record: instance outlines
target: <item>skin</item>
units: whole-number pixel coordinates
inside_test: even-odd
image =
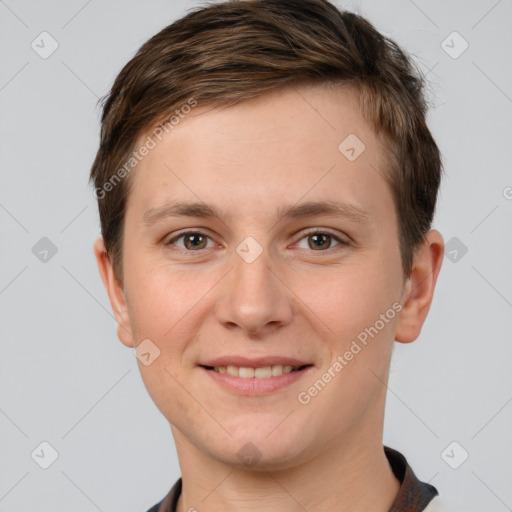
[[[99,269],[117,319],[119,340],[130,348],[149,338],[161,352],[149,366],[138,363],[147,391],[172,427],[184,484],[177,511],[281,511],[326,510],[387,512],[400,488],[383,452],[382,437],[386,387],[393,342],[409,343],[418,337],[430,306],[443,255],[443,239],[437,231],[430,231],[416,253],[410,276],[403,275],[398,239],[397,218],[390,190],[382,177],[387,165],[384,146],[359,111],[357,93],[349,88],[322,86],[287,88],[225,109],[197,107],[141,161],[132,174],[124,228],[122,279],[116,279],[101,237],[94,246]],[[313,365],[308,374],[288,387],[263,396],[238,396],[220,387],[197,363],[219,356],[235,354],[250,357],[273,355],[296,357]],[[297,400],[298,393],[309,389],[362,332],[399,301],[403,309],[305,406]],[[366,221],[326,213],[297,218],[278,218],[277,209],[309,201],[342,201],[367,212]],[[223,211],[223,218],[165,217],[148,226],[142,221],[146,211],[179,201],[205,202]],[[365,143],[366,150],[352,163],[337,148],[350,133]],[[255,239],[263,252],[249,264],[235,250],[248,235]],[[244,466],[237,454],[250,441],[262,456],[253,467]],[[199,249],[178,236],[187,228],[202,232]],[[337,238],[320,237],[318,250],[309,232],[314,229]]]

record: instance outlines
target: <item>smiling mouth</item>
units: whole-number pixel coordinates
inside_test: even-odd
[[[270,365],[256,368],[250,367],[239,367],[230,365],[226,366],[221,366],[215,367],[202,365],[203,368],[217,373],[226,374],[235,377],[246,379],[257,378],[255,379],[278,377],[284,374],[300,371],[311,366],[311,364],[299,366],[285,365]]]

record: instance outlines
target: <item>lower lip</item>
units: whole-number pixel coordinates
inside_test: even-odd
[[[288,386],[298,381],[313,368],[311,365],[300,370],[278,376],[267,378],[243,378],[237,377],[200,367],[204,371],[215,381],[226,389],[237,394],[248,396],[254,396],[270,394]]]

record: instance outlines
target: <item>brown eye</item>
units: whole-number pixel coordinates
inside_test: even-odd
[[[322,234],[314,234],[308,236],[308,244],[311,249],[316,250],[326,249],[330,248],[331,242],[332,242],[332,238],[330,235],[321,233]]]
[[[298,247],[302,249],[311,250],[318,252],[325,252],[337,246],[341,249],[349,245],[349,242],[333,234],[323,231],[317,230],[306,234],[301,238],[297,244]]]
[[[186,232],[176,237],[168,242],[168,245],[175,245],[181,249],[188,251],[197,251],[203,249],[212,247],[213,243],[208,236],[200,232]],[[210,245],[207,244],[210,242]]]
[[[189,234],[185,235],[184,240],[184,244],[187,249],[201,249],[205,247],[206,243],[207,237],[204,236],[198,233]]]

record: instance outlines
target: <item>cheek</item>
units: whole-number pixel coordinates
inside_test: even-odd
[[[131,283],[130,320],[137,337],[136,345],[147,339],[157,346],[158,356],[147,366],[138,360],[139,370],[146,389],[160,411],[168,418],[185,418],[198,414],[197,406],[184,389],[183,385],[187,380],[187,368],[183,367],[183,356],[195,334],[201,309],[197,301],[205,292],[199,295],[191,291],[195,288],[174,275],[169,276],[170,272],[152,271],[134,277]],[[196,286],[196,292],[202,292]],[[181,411],[177,415],[174,411]]]
[[[330,425],[335,433],[341,428],[348,428],[351,423],[364,416],[369,404],[381,401],[385,388],[382,383],[386,379],[394,338],[397,315],[398,286],[394,272],[383,272],[384,266],[377,257],[371,264],[340,270],[331,274],[321,292],[307,294],[305,287],[301,297],[315,314],[310,318],[317,318],[316,326],[322,329],[324,347],[329,351],[329,358],[323,361],[319,384],[312,379],[302,391],[317,393],[306,408],[310,413],[311,420],[317,427]]]
[[[377,255],[367,258],[365,264],[361,264],[329,269],[325,274],[305,277],[304,274],[291,286],[306,308],[312,312],[314,316],[309,315],[333,343],[341,347],[354,338],[366,328],[374,325],[377,320],[391,308],[399,296],[399,288],[395,269],[386,268],[385,259]],[[389,330],[393,323],[387,319],[385,332]]]
[[[130,316],[132,323],[136,325],[140,337],[147,337],[162,341],[172,339],[179,339],[176,334],[182,326],[187,317],[191,315],[195,307],[214,284],[214,276],[199,275],[200,272],[176,271],[167,264],[153,264],[149,261],[145,261],[133,266],[129,280],[126,284],[130,310]],[[201,309],[196,307],[196,311]]]
[[[208,322],[208,315],[212,308],[211,292],[220,278],[215,271],[203,273],[191,269],[179,272],[171,268],[166,264],[154,265],[147,259],[136,268],[134,264],[129,280],[126,284],[131,326],[134,333],[136,345],[147,339],[156,345],[159,356],[147,367],[139,361],[139,368],[146,387],[159,408],[169,401],[169,397],[174,397],[171,401],[176,405],[183,393],[179,383],[186,380],[191,364],[189,352],[200,330]],[[178,407],[187,408],[188,399],[185,395]]]

